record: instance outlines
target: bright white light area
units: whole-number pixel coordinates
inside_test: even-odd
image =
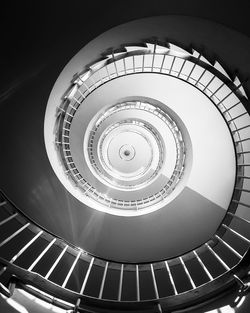
[[[46,313],[44,312],[66,313],[67,311],[63,309],[45,301],[35,296],[24,290],[20,289],[15,289],[14,296],[17,303],[17,301],[20,303],[24,304],[28,311],[24,311],[27,312],[34,312],[34,304],[36,308],[36,312],[41,312]],[[39,291],[41,294],[45,294],[47,296],[52,299],[52,297],[46,293]],[[38,289],[34,288],[34,289],[38,291]]]
[[[234,313],[235,311],[236,310],[228,305],[227,305],[223,307],[222,307],[218,310],[221,310],[218,312],[223,313]]]
[[[236,310],[228,305],[225,306],[217,309],[216,309],[209,311],[204,312],[206,313],[234,313],[235,311]]]
[[[246,298],[246,296],[243,296],[240,300],[238,304],[236,306],[238,309],[241,305],[242,307],[242,305],[244,302]]]
[[[16,301],[11,298],[9,298],[5,301],[16,310],[21,313],[29,313],[29,311],[22,305]]]

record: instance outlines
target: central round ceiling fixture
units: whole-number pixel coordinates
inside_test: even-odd
[[[138,210],[164,200],[168,196],[178,183],[183,173],[185,156],[184,147],[184,142],[181,133],[176,124],[165,112],[155,106],[148,103],[136,101],[131,101],[116,105],[97,115],[91,123],[91,130],[86,132],[85,137],[85,157],[96,178],[113,189],[112,198],[109,198],[109,207],[132,209]],[[119,196],[123,190],[127,198]],[[142,193],[144,199],[140,199]]]

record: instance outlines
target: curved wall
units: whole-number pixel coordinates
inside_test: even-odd
[[[122,245],[121,239],[129,230],[122,220],[118,221],[118,217],[108,218],[103,212],[95,212],[85,207],[65,190],[53,172],[46,154],[43,136],[43,126],[45,110],[49,93],[54,83],[54,79],[59,73],[61,64],[55,63],[55,67],[46,67],[34,75],[30,81],[23,85],[21,89],[10,97],[1,108],[2,122],[0,126],[3,136],[1,150],[1,187],[7,194],[23,211],[37,222],[56,234],[92,253],[96,253],[105,258],[127,261],[131,259],[135,260],[141,255],[150,260],[164,257],[167,252],[157,247],[150,247],[150,236],[147,237],[147,245],[150,249],[128,245]],[[153,24],[151,18],[136,21],[116,27],[111,31],[100,36],[85,47],[83,56],[84,64],[92,63],[98,54],[112,47],[117,47],[122,36],[122,42],[133,43],[158,35],[161,41],[170,40],[183,43],[189,46],[191,42],[196,49],[202,45],[208,54],[216,50],[217,58],[234,69],[238,69],[244,74],[250,73],[250,67],[248,60],[250,53],[250,42],[249,38],[218,24],[203,20],[189,17],[168,16],[160,17]],[[79,64],[72,64],[71,71],[64,74],[68,77],[63,83],[66,90],[73,75],[79,71]],[[110,224],[116,225],[115,234],[122,234],[116,237],[110,230]],[[53,100],[59,104],[61,96],[60,91]],[[143,233],[143,227],[137,231]],[[132,34],[128,28],[134,29]],[[164,236],[158,239],[164,241]]]

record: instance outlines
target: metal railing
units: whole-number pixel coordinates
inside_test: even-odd
[[[41,290],[56,298],[68,301],[73,308],[93,312],[108,312],[128,309],[134,312],[143,310],[147,312],[163,312],[165,305],[169,308],[177,308],[211,295],[226,287],[244,274],[246,268],[245,259],[248,254],[250,239],[250,166],[250,138],[249,134],[250,118],[245,108],[249,103],[238,80],[233,81],[216,65],[209,64],[200,54],[178,53],[166,48],[166,53],[158,52],[158,45],[148,45],[148,49],[127,51],[122,56],[113,54],[98,65],[98,69],[94,70],[95,65],[87,74],[81,75],[75,80],[62,105],[58,110],[59,117],[58,124],[63,131],[58,134],[57,145],[66,152],[67,134],[72,118],[81,102],[96,88],[108,81],[124,75],[130,75],[142,72],[154,72],[164,75],[170,75],[190,83],[208,96],[221,113],[230,130],[235,147],[237,163],[237,172],[234,194],[226,216],[217,231],[211,239],[196,249],[185,254],[168,260],[157,260],[151,263],[136,264],[130,263],[120,263],[113,260],[104,260],[68,243],[62,239],[48,232],[27,217],[1,192],[0,215],[0,262],[2,266],[0,273],[1,289],[6,288],[13,277],[31,291]],[[65,169],[74,172],[74,166]]]

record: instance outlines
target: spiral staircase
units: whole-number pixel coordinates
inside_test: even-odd
[[[128,94],[130,83],[139,90],[141,85],[146,86],[162,83],[167,90],[174,90],[173,95],[184,85],[194,93],[205,99],[224,128],[231,146],[227,150],[222,141],[217,159],[224,158],[220,154],[233,150],[232,180],[224,206],[224,211],[210,223],[209,214],[202,221],[205,234],[197,233],[197,241],[189,245],[182,237],[176,252],[167,241],[169,256],[164,258],[153,257],[150,261],[142,257],[133,261],[129,256],[127,261],[106,258],[87,251],[50,232],[22,212],[5,193],[1,191],[0,232],[0,292],[7,297],[11,297],[17,288],[56,307],[68,312],[195,312],[195,306],[237,286],[238,293],[234,305],[238,304],[247,291],[246,275],[249,269],[250,217],[250,131],[249,100],[242,81],[226,69],[217,61],[211,60],[201,51],[191,48],[187,49],[171,42],[159,42],[156,38],[136,44],[125,43],[122,48],[116,47],[73,77],[59,105],[48,103],[46,115],[50,120],[45,120],[45,141],[50,161],[57,176],[67,190],[81,202],[99,211],[120,216],[139,217],[160,211],[178,199],[188,183],[187,175],[193,170],[189,168],[193,153],[198,157],[194,161],[202,158],[202,151],[196,148],[194,134],[202,131],[184,125],[183,119],[174,114],[174,107],[167,108],[158,101],[156,95],[141,97]],[[141,172],[136,172],[136,179],[119,175],[112,177],[112,172],[121,159],[127,161],[134,158],[135,153],[140,154],[131,138],[121,142],[120,159],[113,161],[109,147],[119,133],[118,137],[132,127],[135,135],[152,136],[157,144],[152,143],[153,151],[159,149],[155,163],[146,164]],[[108,97],[111,92],[118,92],[123,101],[111,105],[113,99],[107,98],[110,106],[95,108],[90,99],[100,92],[100,97]],[[187,215],[178,209],[178,201],[172,209],[192,220],[193,227],[201,221],[189,202],[189,193],[184,199]],[[172,156],[166,155],[173,161],[170,170],[162,160],[166,157],[164,151],[168,151],[161,136],[165,131],[164,126],[169,132],[169,141],[175,148]],[[86,134],[84,149],[73,141],[79,132]],[[204,118],[216,134],[216,120],[211,120],[208,113]],[[221,170],[214,179],[223,183],[225,173]],[[195,177],[205,182],[204,172],[197,170]],[[170,171],[161,182],[159,171]],[[185,112],[192,125],[196,117]],[[203,165],[212,173],[209,162]],[[81,152],[84,156],[84,162],[78,157]],[[46,130],[50,127],[52,131],[48,136]],[[122,197],[125,189],[126,197]],[[46,128],[46,122],[51,124]],[[108,186],[108,191],[102,186]],[[152,171],[147,175],[151,166]],[[142,157],[140,165],[144,162]]]

